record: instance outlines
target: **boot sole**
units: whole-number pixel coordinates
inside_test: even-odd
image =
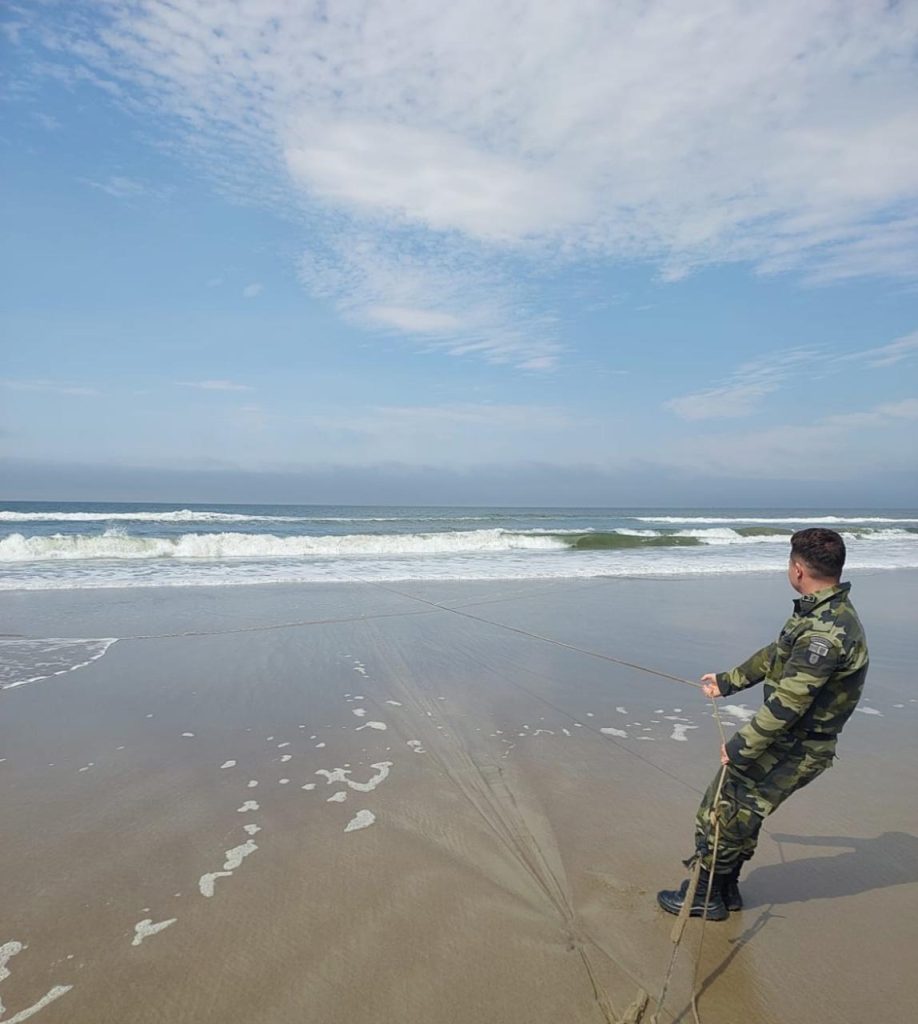
[[[725,906],[722,911],[709,905],[706,915],[703,907],[694,907],[690,910],[689,917],[705,917],[706,920],[713,921],[721,921],[729,919],[729,911]],[[658,896],[658,905],[666,912],[673,915],[678,915],[682,909],[682,904],[672,903],[666,902]]]

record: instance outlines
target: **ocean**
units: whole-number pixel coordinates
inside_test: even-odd
[[[328,581],[462,580],[718,574],[781,570],[786,564],[789,536],[795,529],[819,524],[838,529],[846,539],[850,569],[888,570],[918,567],[918,510],[698,509],[407,507],[0,502],[0,590],[18,590],[235,585]]]

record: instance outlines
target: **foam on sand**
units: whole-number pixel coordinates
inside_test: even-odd
[[[234,871],[242,862],[245,858],[258,849],[254,841],[249,838],[245,843],[226,851],[226,860],[224,864],[224,870],[229,871]]]
[[[4,1024],[21,1024],[39,1012],[45,1007],[72,989],[72,985],[62,986],[58,985],[52,987],[44,996],[31,1006],[18,1012],[4,1022]],[[11,973],[7,966],[10,960],[26,948],[21,942],[13,940],[0,945],[0,982],[9,977]],[[4,1017],[5,1009],[2,1000],[0,1000],[0,1017]]]
[[[670,738],[673,740],[687,742],[686,732],[689,730],[699,728],[696,726],[691,724],[679,723],[673,724],[673,731]]]
[[[139,946],[145,938],[156,934],[168,927],[172,924],[176,922],[177,918],[168,919],[154,924],[152,919],[148,918],[138,922],[135,926],[135,934],[131,944],[133,946]]]
[[[628,736],[627,732],[623,730],[612,727],[604,727],[600,728],[600,732],[607,735],[610,735],[622,738],[627,738]]]
[[[345,828],[344,831],[349,832],[363,829],[368,827],[374,823],[376,819],[374,813],[365,809],[357,812]]]
[[[260,805],[254,800],[249,800],[244,802],[242,806],[236,809],[238,813],[244,813],[250,811],[256,811],[260,809]]]
[[[100,658],[117,642],[117,638],[100,638],[94,639],[62,638],[26,639],[0,639],[0,689],[9,689],[58,676],[86,667]]]
[[[729,705],[723,705],[720,709],[722,714],[726,714],[734,718],[744,722],[751,721],[755,714],[755,711],[748,708],[744,705],[737,705],[731,704]]]
[[[376,774],[364,783],[359,782],[349,779],[345,780],[351,789],[362,792],[369,792],[373,790],[383,781],[388,777],[393,762],[387,761],[372,764],[371,767],[376,769]]]
[[[216,880],[221,877],[231,877],[232,873],[228,871],[223,872],[206,873],[199,878],[199,890],[202,896],[209,898],[214,895]]]
[[[214,895],[216,879],[223,877],[230,877],[241,864],[243,860],[258,849],[257,844],[251,838],[244,843],[225,852],[225,860],[222,871],[206,873],[199,878],[199,892],[208,899]]]
[[[361,731],[362,729],[369,728],[379,731],[385,731],[387,727],[386,723],[375,721],[368,721],[354,730],[357,731]]]

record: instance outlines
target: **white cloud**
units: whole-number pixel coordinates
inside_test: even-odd
[[[100,392],[94,388],[44,379],[30,380],[21,380],[5,379],[0,381],[0,385],[11,390],[33,392],[43,392],[62,395],[77,396],[97,396]]]
[[[710,388],[691,394],[674,398],[665,402],[663,406],[683,419],[691,421],[742,417],[752,414],[758,406],[760,399],[777,391],[795,371],[815,358],[817,353],[812,350],[801,349],[782,352],[741,366],[729,377]]]
[[[366,310],[368,317],[385,326],[394,327],[407,333],[435,334],[452,332],[461,325],[461,320],[453,314],[433,310],[404,307],[374,306]]]
[[[546,169],[490,152],[449,132],[411,127],[383,120],[337,121],[322,125],[307,123],[297,126],[286,149],[287,166],[293,178],[318,196],[346,206],[361,208],[372,215],[386,214],[439,231],[457,230],[469,237],[491,241],[515,241],[531,234],[537,236],[580,220],[586,211],[581,198],[563,177]]]
[[[918,398],[911,398],[896,402],[883,404],[878,407],[878,411],[884,415],[893,418],[918,419]]]
[[[161,199],[167,197],[170,193],[170,189],[159,187],[130,177],[119,175],[114,175],[100,181],[84,179],[86,184],[115,198],[122,199],[127,199],[147,197]]]
[[[749,3],[744,0],[650,0],[644,3],[461,0],[448,6],[420,0],[383,0],[355,9],[278,0],[241,5],[231,0],[107,0],[96,18],[68,6],[65,29],[41,28],[46,49],[34,66],[65,81],[91,81],[140,113],[186,125],[185,149],[234,195],[295,202],[347,278],[353,273],[340,242],[358,230],[378,243],[396,229],[411,243],[458,259],[476,251],[476,306],[491,309],[485,332],[474,315],[471,334],[495,336],[519,323],[520,308],[479,269],[505,252],[550,261],[595,257],[656,263],[664,279],[675,280],[706,264],[747,260],[764,272],[793,272],[819,282],[868,275],[914,278],[918,272],[918,72],[912,55],[918,38],[918,5],[881,0]],[[334,300],[370,325],[372,307],[457,316],[455,351],[495,355],[504,343],[468,344],[469,319],[446,305],[406,304],[394,289],[351,296],[339,289]],[[549,358],[519,343],[514,358],[520,365]],[[543,324],[535,345],[552,343],[552,333]],[[528,301],[522,319],[541,307]]]
[[[409,335],[418,344],[457,356],[474,355],[494,363],[549,370],[556,366],[562,347],[555,341],[553,324],[536,314],[499,266],[485,259],[472,247],[455,245],[444,250],[434,245],[419,246],[397,229],[384,235],[340,229],[324,248],[317,246],[302,256],[299,269],[301,279],[314,293],[332,298],[341,312],[349,319],[362,325]]]
[[[178,386],[192,388],[201,390],[230,392],[249,391],[253,390],[250,386],[236,383],[228,380],[216,379],[218,380],[206,380],[194,382],[177,382]]]
[[[261,294],[264,289],[263,283],[258,282],[253,282],[243,288],[242,295],[246,298],[254,298]]]
[[[42,112],[36,112],[33,116],[36,122],[41,125],[44,129],[50,132],[56,132],[62,127],[61,123],[55,116]]]
[[[918,399],[910,398],[898,402],[886,403],[867,410],[852,410],[824,417],[812,423],[782,425],[766,429],[723,435],[685,436],[671,443],[665,461],[670,465],[702,476],[721,477],[798,480],[815,483],[822,481],[852,479],[858,474],[886,471],[915,472],[918,447],[913,436],[901,433],[901,419],[918,419]],[[872,430],[890,430],[886,443],[879,445]]]
[[[861,351],[845,357],[847,359],[864,360],[872,367],[885,367],[893,365],[905,359],[918,354],[918,331],[915,331],[888,344]]]

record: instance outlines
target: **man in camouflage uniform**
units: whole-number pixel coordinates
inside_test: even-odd
[[[788,577],[792,587],[801,595],[777,640],[731,671],[702,676],[703,692],[710,697],[729,696],[764,680],[764,702],[753,718],[722,747],[721,760],[727,768],[717,807],[720,832],[707,918],[721,921],[743,906],[737,883],[742,864],[753,856],[762,822],[792,793],[805,786],[832,765],[838,736],[862,695],[869,660],[865,635],[849,596],[850,583],[839,583],[845,557],[844,541],[836,532],[824,529],[806,529],[792,535]],[[720,775],[719,771],[702,799],[695,822],[695,854],[685,864],[701,860],[701,874],[690,914],[703,916],[714,844],[713,811]],[[682,908],[689,884],[685,881],[680,889],[660,891],[657,901],[664,910],[676,914]]]

